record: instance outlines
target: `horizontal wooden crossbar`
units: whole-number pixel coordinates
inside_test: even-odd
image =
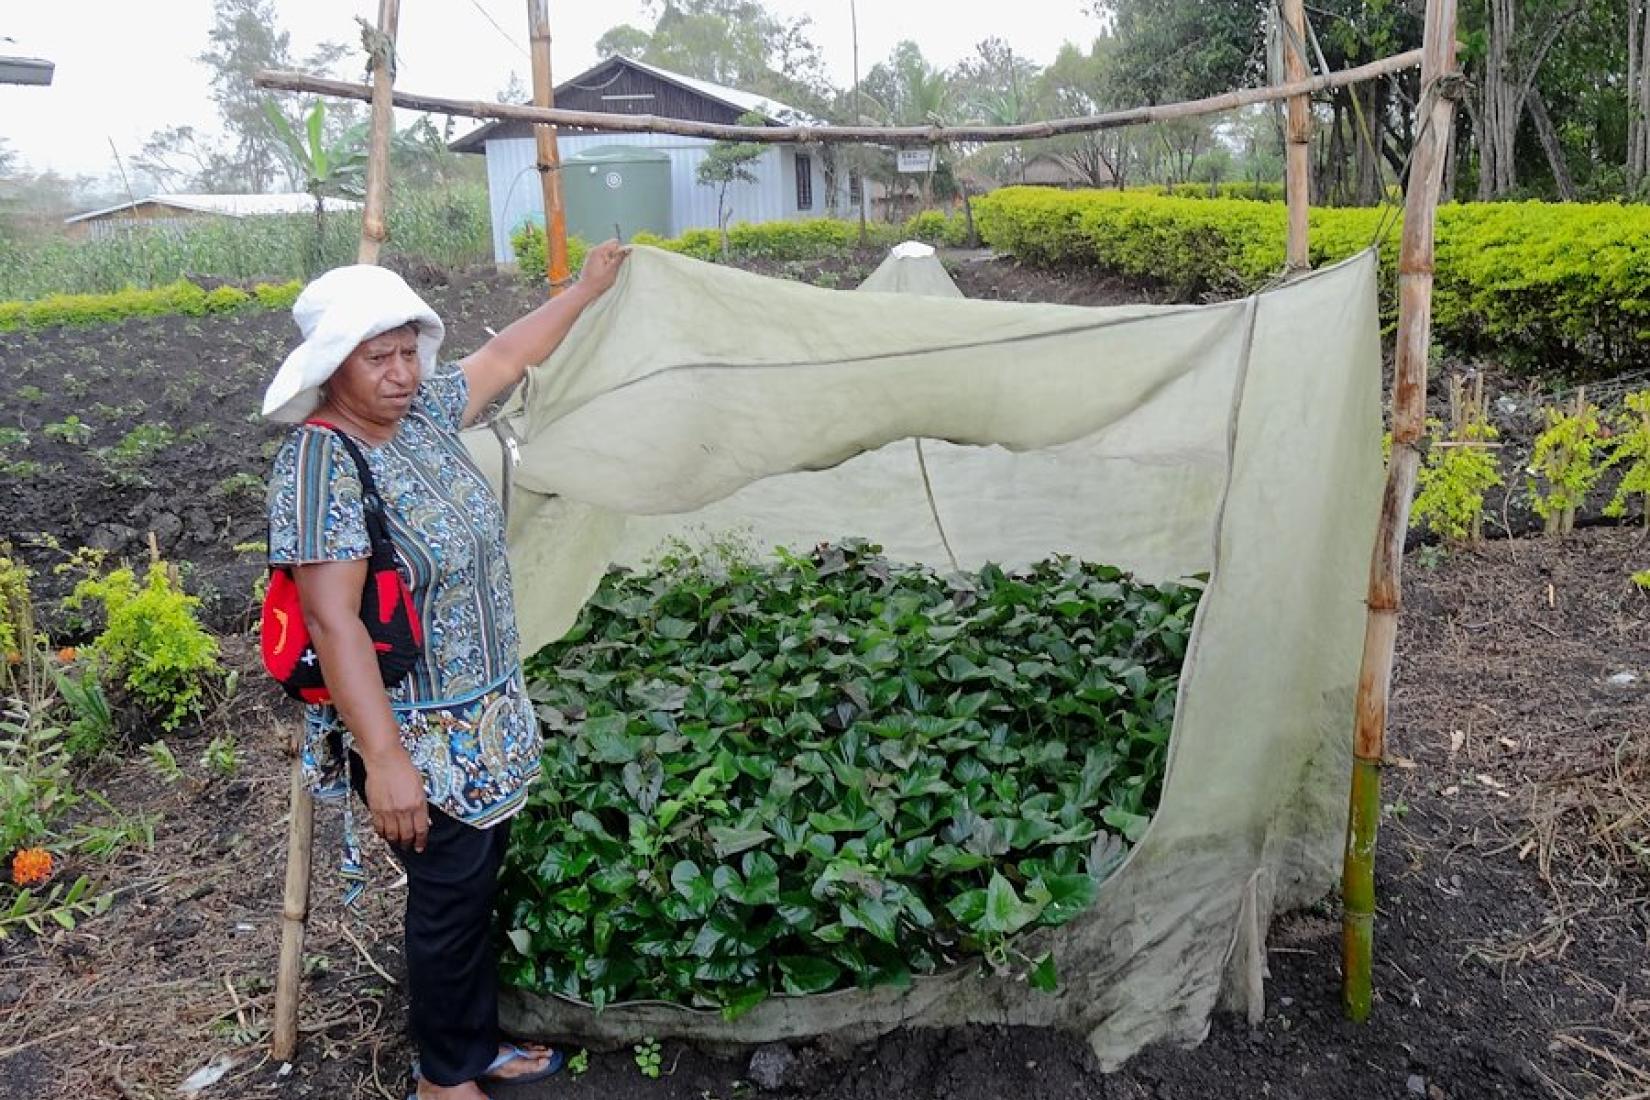
[[[506,120],[609,132],[669,134],[710,139],[778,143],[871,143],[900,146],[1024,141],[1195,117],[1321,92],[1379,78],[1420,64],[1422,50],[1413,50],[1348,69],[1280,85],[1237,90],[1197,100],[1140,107],[1096,115],[1003,126],[978,125],[881,127],[820,125],[758,126],[729,125],[645,115],[623,115],[445,98],[394,90],[396,107],[480,119]],[[254,79],[260,88],[368,101],[373,93],[369,86],[282,70],[265,70]]]

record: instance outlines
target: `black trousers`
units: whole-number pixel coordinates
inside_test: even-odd
[[[409,991],[409,1028],[420,1059],[420,1073],[434,1085],[451,1087],[479,1078],[498,1053],[499,1035],[497,1017],[497,951],[491,930],[498,878],[510,831],[508,820],[485,830],[468,825],[431,806],[431,824],[424,852],[392,848],[408,877],[404,938]],[[353,786],[365,802],[365,766],[357,756],[351,760]]]

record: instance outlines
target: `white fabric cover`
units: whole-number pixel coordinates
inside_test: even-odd
[[[1151,581],[1210,574],[1184,671],[1163,799],[1151,828],[1087,913],[1050,934],[1062,985],[1051,995],[968,966],[911,987],[769,1000],[738,1021],[656,1003],[609,1007],[600,1014],[559,999],[507,993],[503,1013],[513,1032],[609,1044],[645,1035],[740,1043],[800,1037],[858,1039],[897,1027],[983,1022],[1057,1025],[1082,1032],[1108,1067],[1153,1041],[1199,1042],[1217,1003],[1256,1008],[1269,915],[1323,897],[1340,871],[1364,591],[1382,478],[1375,256],[1371,252],[1251,299],[1200,307],[1089,308],[961,300],[935,257],[890,258],[866,285],[916,293],[824,291],[636,248],[615,289],[590,309],[532,383],[511,421],[522,446],[509,537],[526,651],[563,634],[610,563],[644,561],[666,536],[741,538],[758,549],[859,535],[880,542],[893,557],[937,565],[1024,564],[1058,551],[1122,566]],[[467,435],[484,471],[500,470],[498,442],[485,430]]]
[[[293,304],[293,315],[304,341],[288,355],[266,390],[261,415],[277,422],[302,422],[320,404],[319,388],[361,343],[410,322],[416,324],[421,379],[433,374],[445,327],[439,317],[396,272],[373,265],[356,264],[329,270],[305,287]]]

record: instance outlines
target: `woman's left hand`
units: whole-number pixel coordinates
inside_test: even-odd
[[[629,248],[620,244],[617,240],[611,239],[590,249],[586,256],[578,282],[580,286],[588,289],[592,297],[599,296],[614,285],[621,267],[629,252]]]

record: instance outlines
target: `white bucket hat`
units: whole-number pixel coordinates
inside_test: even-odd
[[[444,325],[434,311],[395,273],[379,266],[358,264],[333,269],[314,280],[301,293],[293,305],[293,315],[304,341],[287,357],[264,393],[262,416],[280,422],[301,422],[320,404],[319,388],[362,342],[411,322],[416,326],[421,381],[434,373],[437,354],[444,337]]]

